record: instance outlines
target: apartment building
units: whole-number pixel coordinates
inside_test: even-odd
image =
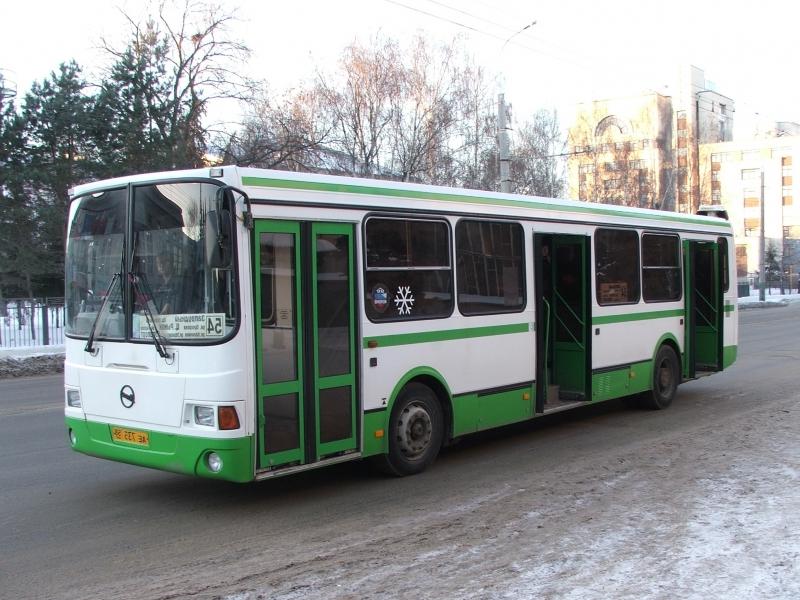
[[[732,140],[734,104],[731,99],[715,91],[701,68],[691,67],[681,73],[671,95],[653,91],[640,95],[595,101],[579,104],[575,122],[569,130],[570,155],[567,166],[570,196],[584,200],[693,213],[701,203],[699,164],[699,144]]]
[[[793,286],[796,286],[797,275],[800,271],[800,200],[794,192],[793,165],[800,159],[800,136],[793,135],[733,142],[700,145],[700,173],[701,195],[712,203],[725,206],[733,226],[736,239],[737,273],[740,280],[754,277],[759,269],[759,243],[763,218],[765,245],[775,253],[781,269]],[[781,124],[775,131],[787,131],[787,124]]]

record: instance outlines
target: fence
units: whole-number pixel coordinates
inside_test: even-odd
[[[29,298],[27,299],[7,299],[0,303],[0,348],[57,345],[64,344],[64,298]]]

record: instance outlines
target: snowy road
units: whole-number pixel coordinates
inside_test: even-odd
[[[9,399],[11,382],[0,382],[0,439],[8,460],[0,475],[0,597],[93,597],[279,599],[334,598],[788,598],[800,598],[800,413],[798,384],[800,303],[786,307],[742,312],[740,360],[731,371],[682,386],[674,406],[665,412],[629,411],[614,402],[471,438],[445,453],[427,473],[406,479],[372,478],[359,465],[348,465],[252,486],[232,486],[137,469],[69,453],[60,428],[59,378],[31,379],[31,388],[53,387],[53,408],[44,409],[37,391],[35,409],[28,415]]]

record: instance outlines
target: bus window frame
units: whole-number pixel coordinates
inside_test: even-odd
[[[457,303],[454,258],[454,231],[449,219],[440,215],[421,213],[372,212],[364,215],[361,224],[361,255],[363,263],[362,268],[362,281],[363,295],[360,303],[365,315],[372,324],[398,323],[450,319],[455,313]],[[447,252],[448,262],[448,267],[413,267],[409,269],[418,271],[435,270],[448,271],[450,275],[451,295],[449,310],[446,314],[427,316],[413,316],[409,318],[395,317],[375,320],[367,309],[369,291],[368,286],[368,272],[383,271],[403,272],[404,268],[368,267],[368,243],[367,226],[371,219],[395,220],[401,221],[437,222],[445,225],[448,236]]]
[[[679,234],[645,230],[640,233],[640,292],[641,300],[647,304],[658,304],[678,302],[682,302],[684,297],[684,291],[683,276],[684,276],[682,248],[682,239]],[[680,293],[677,298],[673,299],[659,300],[649,300],[645,298],[644,285],[644,273],[645,269],[644,260],[644,239],[646,235],[668,237],[672,237],[677,239],[677,266],[667,268],[677,268],[678,272],[678,281],[680,288]]]
[[[641,234],[638,228],[609,225],[597,226],[592,233],[592,244],[591,253],[592,261],[591,265],[593,277],[592,283],[595,288],[594,299],[598,307],[629,306],[640,304],[642,299],[641,266],[642,262],[641,257]],[[623,302],[602,302],[599,296],[600,289],[597,277],[597,234],[602,231],[616,231],[631,232],[636,236],[637,244],[637,251],[635,254],[637,263],[635,271],[638,282],[637,294],[636,299]]]
[[[453,248],[453,270],[455,279],[454,288],[455,303],[458,308],[459,314],[465,317],[476,317],[498,315],[515,314],[525,312],[528,306],[528,285],[527,242],[525,228],[520,221],[511,219],[482,218],[478,215],[466,216],[458,219],[454,226],[452,242]],[[511,310],[496,311],[464,312],[459,301],[460,289],[460,277],[458,273],[458,243],[457,238],[459,225],[466,222],[483,223],[497,223],[517,226],[520,234],[520,240],[522,245],[521,256],[521,290],[522,302],[520,306]]]

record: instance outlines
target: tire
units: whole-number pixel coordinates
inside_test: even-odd
[[[660,410],[668,408],[674,399],[681,376],[678,359],[674,350],[669,345],[663,345],[659,350],[654,361],[652,387],[650,391],[644,393],[641,398],[643,407],[655,410]]]
[[[436,458],[442,445],[444,426],[442,409],[436,396],[430,388],[420,383],[411,383],[406,385],[398,397],[392,410],[390,422],[388,426],[388,438],[389,446],[388,453],[374,458],[372,462],[382,472],[396,476],[404,476],[419,473],[426,469]]]

